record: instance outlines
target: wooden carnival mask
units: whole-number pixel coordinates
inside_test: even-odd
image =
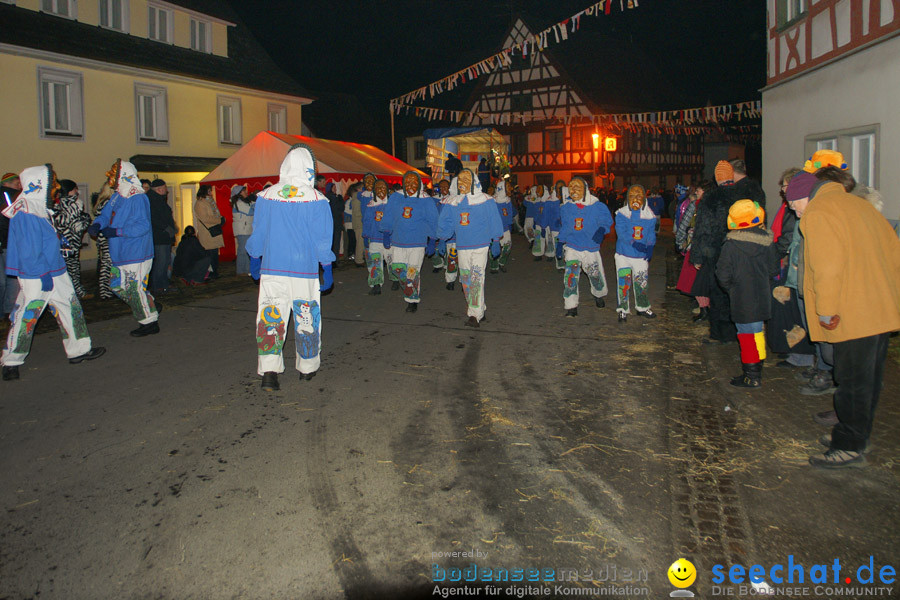
[[[569,197],[576,202],[581,202],[585,197],[585,184],[581,179],[573,178],[568,185]]]
[[[473,177],[471,172],[467,170],[463,170],[458,176],[458,190],[460,195],[468,194],[471,190],[472,186]]]
[[[387,182],[380,180],[373,182],[374,195],[378,198],[383,200],[387,197],[388,193]]]
[[[407,196],[415,196],[419,193],[420,182],[419,178],[413,173],[408,173],[404,176],[403,183],[403,187],[405,192]]]

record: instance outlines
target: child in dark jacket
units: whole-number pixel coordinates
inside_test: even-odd
[[[720,283],[729,295],[732,318],[736,325],[741,357],[743,373],[731,379],[731,385],[738,387],[755,388],[760,387],[763,362],[766,358],[764,324],[771,316],[770,288],[769,281],[776,271],[777,251],[773,243],[773,236],[765,227],[765,211],[758,203],[748,199],[743,199],[734,203],[729,209],[727,224],[729,230],[717,264],[716,275]]]

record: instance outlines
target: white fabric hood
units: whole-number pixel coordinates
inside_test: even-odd
[[[497,204],[502,204],[510,202],[510,199],[506,191],[506,180],[502,179],[495,185],[495,191],[494,198]]]
[[[451,188],[451,195],[446,204],[457,205],[465,198],[467,198],[469,205],[478,205],[492,199],[491,197],[484,193],[479,180],[470,169],[464,169],[460,172],[468,171],[472,178],[472,188],[468,194],[460,195],[458,189],[458,178],[454,178]]]
[[[52,174],[50,165],[44,165],[27,168],[20,173],[19,178],[23,189],[14,202],[2,211],[6,217],[11,218],[18,212],[30,214],[49,220],[49,212],[47,206],[48,196],[50,192],[49,187],[52,183]]]
[[[585,196],[582,200],[577,202],[569,196],[569,188],[566,186],[563,191],[564,203],[572,202],[573,203],[578,203],[584,205],[591,205],[599,202],[599,199],[591,193],[590,189],[585,181],[581,178],[577,178],[584,186],[585,192]]]
[[[327,200],[326,196],[315,189],[316,166],[315,159],[310,149],[305,145],[297,145],[288,152],[281,164],[278,183],[261,192],[258,196],[268,199],[281,202],[307,202]]]
[[[129,198],[138,194],[143,194],[144,192],[141,182],[136,169],[132,163],[126,161],[122,161],[119,171],[117,182],[116,192],[121,196],[125,198]]]

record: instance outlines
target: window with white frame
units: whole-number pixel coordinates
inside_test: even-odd
[[[788,21],[791,21],[797,18],[807,11],[807,0],[787,0],[786,15]]]
[[[40,115],[40,132],[42,137],[54,137],[79,139],[83,138],[84,127],[83,122],[83,81],[81,73],[43,67],[39,67],[38,72]]]
[[[173,18],[172,11],[152,4],[149,5],[148,26],[148,37],[153,40],[171,44],[173,40]]]
[[[155,142],[168,142],[167,99],[167,89],[163,87],[135,83],[136,125],[138,142],[150,143]]]
[[[192,18],[190,22],[191,28],[191,49],[207,53],[212,53],[211,32],[211,24],[206,21],[197,20]]]
[[[75,19],[77,16],[77,7],[76,0],[41,0],[41,11],[59,16]]]
[[[827,139],[816,140],[816,150],[837,150],[837,138],[829,138]]]
[[[286,108],[284,105],[272,104],[268,104],[268,129],[273,132],[285,134],[286,132]]]
[[[99,0],[99,7],[100,23],[101,27],[127,33],[129,31],[128,4],[128,0]]]
[[[864,134],[852,136],[852,152],[850,164],[851,168],[851,172],[858,183],[869,186],[874,187],[875,171],[875,133],[866,133]]]
[[[241,144],[242,140],[241,117],[241,103],[239,98],[219,96],[217,99],[218,131],[219,142],[223,144]]]

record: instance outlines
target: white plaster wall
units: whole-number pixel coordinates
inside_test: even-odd
[[[767,214],[774,214],[780,203],[778,179],[785,169],[792,166],[801,167],[807,158],[804,146],[806,136],[818,133],[877,124],[881,128],[876,150],[875,185],[884,195],[884,214],[888,219],[897,220],[900,215],[900,111],[897,107],[900,96],[900,35],[891,39],[765,91],[762,96],[763,134],[763,187],[767,197]],[[848,160],[850,154],[841,148]]]

